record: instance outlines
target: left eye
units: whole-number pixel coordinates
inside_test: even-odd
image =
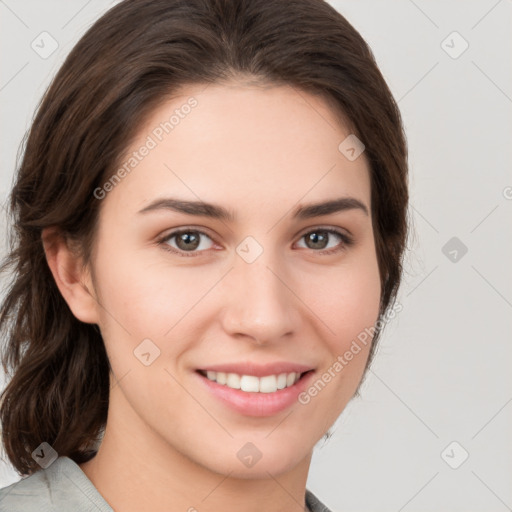
[[[306,248],[320,249],[323,252],[333,253],[344,248],[344,246],[349,246],[353,240],[346,235],[336,230],[323,228],[324,229],[316,229],[301,236],[301,240],[305,239],[307,244],[309,243],[313,245]],[[331,240],[333,235],[343,242],[329,246],[327,242]]]
[[[202,243],[201,236],[213,242],[212,238],[202,231],[189,229],[172,232],[159,241],[166,250],[185,256],[195,256],[211,247]],[[305,239],[306,247],[320,253],[331,253],[340,251],[352,244],[352,239],[347,235],[334,229],[320,228],[307,232],[301,236],[300,240]],[[328,247],[333,235],[338,238],[338,243]]]

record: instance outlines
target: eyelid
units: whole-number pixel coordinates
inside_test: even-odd
[[[345,228],[339,226],[327,225],[323,225],[315,225],[311,227],[305,228],[304,230],[300,230],[296,236],[302,237],[306,234],[316,230],[323,230],[338,233],[343,235],[349,238],[353,238],[353,236],[349,230]]]

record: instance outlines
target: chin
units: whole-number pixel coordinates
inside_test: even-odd
[[[268,479],[269,475],[276,476],[291,471],[302,462],[310,459],[311,453],[304,452],[303,446],[289,445],[284,449],[281,443],[281,448],[270,446],[263,447],[261,441],[259,449],[257,443],[249,442],[243,443],[236,443],[242,445],[233,452],[224,444],[224,452],[219,453],[219,458],[210,462],[208,465],[210,470],[223,475],[229,474],[230,478],[247,479]],[[225,457],[230,452],[234,454],[230,456]]]

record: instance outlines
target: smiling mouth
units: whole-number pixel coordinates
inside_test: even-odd
[[[293,386],[307,374],[315,370],[310,370],[301,373],[295,372],[281,373],[259,377],[251,375],[203,370],[196,370],[199,374],[211,381],[229,388],[251,393],[274,393]]]

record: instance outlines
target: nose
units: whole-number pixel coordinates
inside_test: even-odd
[[[300,316],[296,306],[300,303],[295,295],[283,267],[276,264],[277,258],[273,258],[268,251],[264,251],[255,262],[248,263],[237,256],[233,268],[226,277],[224,292],[226,296],[222,310],[222,324],[224,329],[229,335],[241,338],[245,337],[260,345],[276,342],[299,331]]]

